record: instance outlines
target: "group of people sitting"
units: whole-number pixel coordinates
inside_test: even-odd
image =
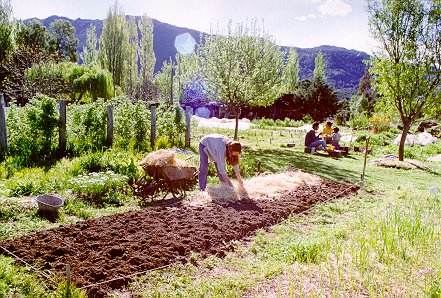
[[[336,150],[340,149],[339,143],[341,136],[339,132],[339,127],[332,127],[332,122],[328,121],[321,132],[317,134],[319,127],[320,123],[318,122],[313,123],[312,128],[305,136],[305,147],[310,148],[312,153],[317,150],[327,150],[327,144],[331,144]]]

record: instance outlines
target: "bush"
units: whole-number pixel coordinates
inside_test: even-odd
[[[83,153],[103,150],[106,146],[107,114],[106,105],[103,100],[99,100],[90,104],[78,105],[70,105],[67,114],[67,134],[68,150],[78,155]]]
[[[386,131],[390,128],[391,121],[389,117],[383,114],[375,114],[369,119],[369,123],[374,133],[380,133]]]
[[[159,107],[158,112],[157,127],[158,135],[159,137],[164,136],[168,138],[168,148],[175,146],[179,147],[183,147],[183,142],[185,130],[185,124],[183,114],[181,108],[177,106],[164,105]]]
[[[20,107],[13,105],[8,109],[7,126],[8,131],[9,153],[12,157],[15,165],[18,168],[35,165],[50,160],[55,152],[57,138],[56,133],[58,125],[58,117],[55,100],[45,96],[39,96],[32,99],[29,104],[24,107]]]
[[[132,149],[136,151],[149,151],[150,149],[149,143],[150,133],[150,112],[148,106],[143,102],[132,102],[128,99],[124,97],[113,99],[115,108],[114,109],[114,146],[123,149]]]
[[[79,158],[76,162],[80,164],[79,168],[74,168],[71,174],[75,176],[79,174],[86,174],[94,172],[100,172],[111,171],[118,174],[126,176],[130,179],[136,177],[138,174],[138,168],[134,162],[134,156],[127,152],[111,150],[112,151],[90,153]]]
[[[260,119],[256,119],[251,122],[258,127],[258,128],[263,129],[275,127],[299,127],[303,125],[304,121],[300,120],[298,121],[287,118],[283,120],[278,119],[276,120],[264,118]]]
[[[365,129],[369,127],[369,119],[367,115],[363,113],[359,113],[361,114],[354,114],[350,116],[349,123],[350,127],[354,129]]]
[[[128,177],[110,171],[105,172],[91,173],[75,177],[70,180],[70,187],[74,193],[75,193],[81,198],[88,202],[92,203],[98,206],[111,205],[121,206],[123,203],[118,197],[111,193],[115,192],[119,192],[123,190],[127,184],[128,180]]]

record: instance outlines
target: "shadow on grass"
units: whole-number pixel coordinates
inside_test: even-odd
[[[360,161],[360,171],[356,171],[347,167],[347,160],[346,162],[342,159],[333,160],[331,157],[325,156],[306,154],[299,151],[281,148],[281,149],[253,149],[246,152],[243,159],[251,159],[257,164],[260,169],[260,171],[279,172],[289,167],[293,167],[322,177],[327,179],[334,180],[356,181],[360,178],[360,174],[362,166],[362,161]],[[350,162],[353,163],[358,159],[352,156]]]

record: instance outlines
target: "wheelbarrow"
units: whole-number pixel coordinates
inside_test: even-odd
[[[183,200],[186,196],[186,192],[192,190],[197,182],[197,171],[195,167],[191,166],[176,166],[172,165],[156,166],[151,165],[144,168],[144,175],[141,177],[128,182],[134,194],[142,200],[143,204],[151,203],[159,198],[163,200],[168,196],[171,195],[174,200]]]

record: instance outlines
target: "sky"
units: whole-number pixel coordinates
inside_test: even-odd
[[[251,19],[263,20],[266,32],[272,35],[278,45],[308,48],[324,45],[331,45],[364,51],[370,54],[375,51],[375,43],[370,36],[366,8],[366,0],[118,0],[126,14],[133,15],[147,15],[162,22],[210,33],[216,26],[225,27],[228,21],[239,22],[245,22]],[[73,19],[79,18],[86,19],[104,19],[110,6],[115,0],[11,0],[15,18],[22,19],[35,17],[40,18],[45,18],[52,15],[64,16]]]

